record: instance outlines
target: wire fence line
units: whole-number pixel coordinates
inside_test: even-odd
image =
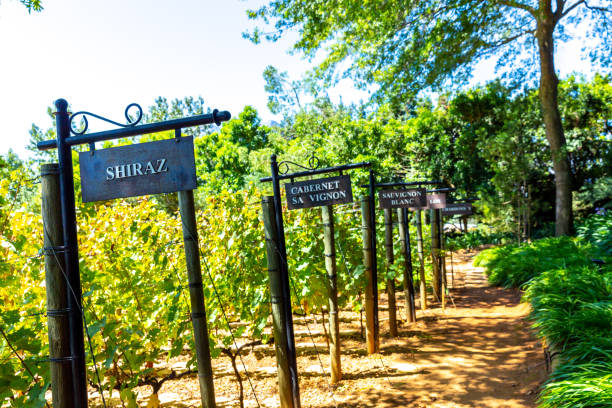
[[[203,254],[201,247],[198,247],[207,273],[228,327],[238,354],[239,355],[253,394],[259,406],[259,401],[247,369],[242,357],[227,314],[225,304],[222,300],[213,278],[210,267]],[[88,324],[91,324],[85,316],[85,311],[95,313],[93,306],[90,302],[83,302],[82,305],[77,305],[84,323],[89,349],[93,363],[93,368],[96,374],[98,385],[102,399],[103,405],[106,406],[104,399],[104,392],[96,358],[97,353],[94,350]],[[301,311],[306,314],[304,309],[298,292],[296,283],[291,281],[292,289]],[[179,283],[178,290],[184,292],[189,286],[183,284],[178,268],[173,268]],[[307,322],[305,323],[322,368],[324,370],[320,354],[315,343],[314,338]],[[160,243],[159,246],[166,248],[181,245],[183,240],[174,240],[166,243]],[[37,255],[26,258],[25,261],[32,261],[41,259],[44,254],[42,248]],[[36,316],[44,317],[46,312],[36,312],[23,316],[26,318],[32,318]],[[334,396],[332,386],[328,383],[332,397],[337,407],[337,402]],[[54,249],[51,253],[58,263],[59,263],[58,254]],[[76,296],[72,287],[68,284],[68,289],[72,296]],[[261,240],[254,241],[259,245],[263,245],[264,241],[262,236]],[[184,297],[188,311],[189,309],[188,299]],[[67,281],[66,272],[62,269],[61,271]],[[349,214],[360,212],[356,210],[346,213]],[[43,230],[43,234],[48,236],[48,231]],[[256,205],[260,206],[262,202],[258,201]],[[345,267],[348,273],[348,268],[345,260]],[[260,269],[264,270],[267,268],[263,267]],[[25,262],[19,263],[25,265]],[[60,257],[64,254],[59,254]]]

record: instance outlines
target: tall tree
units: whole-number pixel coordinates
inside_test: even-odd
[[[309,0],[270,0],[268,4],[247,13],[250,18],[273,24],[273,30],[266,32],[258,28],[248,35],[256,44],[263,38],[274,42],[290,31],[297,31],[298,38],[292,47],[310,58],[325,56],[314,71],[329,84],[348,76],[364,89],[374,83],[379,85],[373,96],[374,100],[389,100],[400,106],[411,100],[422,89],[437,90],[464,84],[470,76],[475,63],[489,57],[497,57],[497,65],[511,78],[524,79],[539,73],[539,93],[546,133],[554,164],[556,192],[556,235],[570,234],[572,227],[571,173],[558,103],[558,79],[554,64],[555,43],[571,38],[570,28],[584,22],[589,44],[595,44],[589,51],[589,58],[609,68],[612,52],[612,37],[610,0],[420,0],[374,0],[365,2],[360,0],[317,1]]]

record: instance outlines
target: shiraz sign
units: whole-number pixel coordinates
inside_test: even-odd
[[[379,191],[379,202],[381,208],[422,208],[427,206],[426,195],[426,188],[417,188],[415,189],[399,189],[383,190]]]
[[[293,209],[307,208],[337,204],[352,203],[353,199],[350,176],[346,175],[340,176],[289,183],[285,184],[288,208]]]
[[[82,202],[91,202],[112,199],[197,189],[193,139],[192,135],[177,139],[171,139],[83,152],[79,152],[82,194]]]

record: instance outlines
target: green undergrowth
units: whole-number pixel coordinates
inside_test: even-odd
[[[578,239],[565,237],[545,238],[526,245],[511,244],[482,251],[475,259],[474,265],[485,267],[490,283],[497,286],[512,287],[520,287],[544,271],[592,265],[591,257],[595,254],[593,246]]]
[[[473,249],[481,246],[490,244],[499,245],[509,242],[513,238],[511,234],[497,232],[493,232],[484,230],[477,229],[462,233],[453,233],[447,234],[447,240],[448,248],[453,250],[462,249]]]
[[[612,407],[612,267],[610,253],[610,245],[612,234],[610,215],[591,217],[579,227],[577,237],[547,238],[523,246],[509,245],[484,251],[477,257],[476,264],[484,267],[492,284],[509,287],[521,287],[525,290],[523,299],[532,305],[530,318],[538,335],[548,346],[557,362],[553,371],[541,390],[539,406],[545,408]],[[592,262],[593,257],[604,260],[606,264],[598,265]]]

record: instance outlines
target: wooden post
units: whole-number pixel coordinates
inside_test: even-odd
[[[531,189],[531,185],[527,185],[527,207],[526,212],[527,210],[526,217],[526,238],[528,242],[531,242]]]
[[[366,281],[365,300],[366,324],[366,341],[368,354],[373,354],[378,352],[378,342],[375,335],[374,310],[373,279],[372,266],[374,261],[373,256],[373,252],[371,246],[371,234],[373,233],[370,220],[370,206],[368,196],[361,199],[362,225],[363,251]]]
[[[64,244],[61,210],[59,178],[59,166],[56,162],[41,165],[42,214],[43,222],[47,304],[48,332],[52,399],[53,407],[58,408],[71,408],[75,406],[73,397],[72,368],[70,361],[70,348],[68,311],[68,293],[66,279],[62,271],[66,271],[64,257],[61,248]]]
[[[278,384],[281,408],[295,408],[293,400],[289,366],[287,355],[287,336],[284,330],[285,324],[285,319],[282,301],[281,259],[278,249],[278,235],[277,230],[273,196],[266,196],[262,198],[262,210],[265,233],[269,283],[271,296],[271,306],[273,321],[273,329],[274,341],[276,352]]]
[[[397,208],[400,240],[401,244],[401,251],[404,256],[404,282],[405,304],[406,313],[408,322],[416,322],[416,314],[414,297],[415,297],[413,281],[413,272],[411,258],[411,251],[409,239],[409,229],[407,219],[407,209],[403,208]]]
[[[213,379],[206,314],[205,309],[202,278],[195,211],[194,199],[192,190],[178,192],[178,199],[182,225],[190,297],[191,315],[194,333],[201,401],[203,408],[215,408],[215,401]]]
[[[387,277],[387,282],[386,287],[388,298],[389,328],[391,336],[396,337],[398,334],[397,326],[395,284],[395,278],[389,277],[391,274],[391,266],[394,262],[393,243],[393,220],[391,208],[384,208],[385,238],[385,246],[386,262],[385,262]]]
[[[446,304],[447,281],[446,260],[446,238],[444,232],[444,221],[441,210],[437,210],[439,211],[439,218],[440,224],[438,229],[440,236],[439,240],[440,242],[440,260],[441,282],[441,288],[442,308],[444,311]]]
[[[417,245],[418,256],[419,258],[419,269],[420,291],[420,301],[422,310],[427,310],[427,294],[425,274],[424,253],[422,230],[422,211],[417,209],[416,214]]]
[[[322,206],[322,218],[324,230],[324,249],[325,263],[327,275],[326,284],[328,293],[329,315],[329,324],[330,342],[329,346],[331,365],[331,384],[339,382],[342,376],[341,365],[341,351],[339,332],[339,316],[338,301],[336,256],[334,232],[334,219],[332,206]]]
[[[430,218],[431,222],[431,234],[432,244],[431,251],[433,270],[433,275],[432,284],[434,297],[437,302],[441,301],[441,278],[439,258],[439,234],[438,230],[439,226],[439,213],[437,209],[432,209]]]

